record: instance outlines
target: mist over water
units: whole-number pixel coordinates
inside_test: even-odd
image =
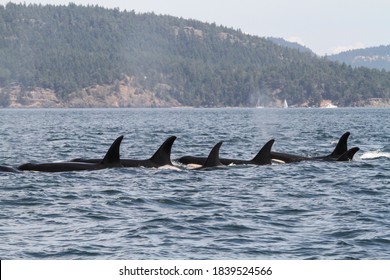
[[[167,137],[177,135],[172,151],[172,159],[187,155],[206,156],[217,141],[224,141],[220,153],[222,157],[251,159],[268,140],[276,139],[273,150],[307,156],[317,156],[331,153],[339,137],[350,130],[349,147],[357,146],[361,149],[352,162],[303,162],[292,164],[275,164],[268,166],[231,166],[207,171],[189,170],[178,164],[178,169],[117,168],[103,170],[49,174],[33,172],[15,173],[0,172],[0,259],[388,259],[390,255],[390,209],[390,128],[388,124],[389,109],[181,109],[125,109],[1,110],[0,165],[15,166],[28,162],[62,161],[80,157],[95,158],[104,155],[112,142],[120,135],[125,136],[121,146],[121,157],[144,159],[149,158]]]

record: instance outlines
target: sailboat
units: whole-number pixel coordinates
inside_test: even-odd
[[[288,104],[286,98],[283,103],[283,108],[288,108]]]

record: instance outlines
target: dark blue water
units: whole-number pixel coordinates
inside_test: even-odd
[[[252,158],[266,141],[276,139],[273,150],[309,156],[325,155],[332,151],[339,137],[346,131],[350,131],[349,147],[356,146],[362,148],[351,162],[304,162],[292,164],[274,164],[270,166],[232,166],[208,171],[125,168],[55,174],[28,172],[17,174],[0,172],[0,259],[390,259],[390,109],[123,109],[99,110],[1,110],[0,165],[16,166],[25,162],[60,161],[80,157],[102,157],[113,140],[123,134],[121,156],[128,158],[149,158],[167,137],[175,134],[178,138],[173,146],[172,157],[177,158],[184,155],[207,155],[214,144],[222,140],[221,156],[248,159]]]

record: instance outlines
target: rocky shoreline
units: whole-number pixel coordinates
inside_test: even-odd
[[[177,107],[182,105],[167,94],[169,86],[160,84],[154,87],[153,91],[149,90],[141,89],[131,77],[126,78],[111,85],[98,85],[91,87],[85,88],[79,91],[72,93],[64,100],[58,98],[54,90],[39,88],[27,89],[23,88],[19,85],[13,85],[6,88],[0,89],[0,107],[7,108],[98,108],[143,107]]]
[[[86,88],[70,94],[66,100],[59,99],[54,91],[50,89],[36,88],[23,88],[19,85],[13,85],[6,88],[0,88],[0,108],[155,108],[178,107],[186,107],[168,94],[172,87],[165,84],[158,84],[151,90],[144,89],[136,82],[134,78],[127,77],[122,80],[116,82],[112,85],[98,85]],[[390,98],[372,98],[362,101],[356,102],[352,107],[390,108]],[[338,103],[330,100],[323,100],[320,107],[327,108],[336,108],[332,105]],[[281,102],[279,99],[272,107],[280,107]],[[308,107],[303,105],[295,105],[292,107]]]

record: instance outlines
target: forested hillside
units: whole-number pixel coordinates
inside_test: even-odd
[[[8,106],[12,100],[10,91],[17,86],[20,92],[27,95],[38,88],[51,90],[59,102],[66,102],[92,87],[108,85],[105,94],[117,94],[125,81],[129,81],[139,95],[148,92],[161,100],[174,100],[177,104],[189,106],[237,106],[274,105],[287,98],[289,105],[318,106],[323,99],[328,99],[340,106],[362,104],[370,98],[390,98],[390,73],[384,71],[357,69],[293,49],[280,46],[267,39],[244,34],[240,31],[202,22],[152,14],[138,14],[133,11],[122,11],[94,6],[79,6],[72,4],[65,6],[18,5],[10,3],[0,8],[0,106]]]
[[[366,67],[374,69],[385,70],[390,71],[390,45],[382,46],[346,51],[339,54],[329,56],[328,58],[335,61],[343,62],[350,65],[354,67]]]
[[[314,54],[312,50],[300,44],[295,42],[291,42],[286,40],[282,38],[271,37],[267,37],[268,40],[270,40],[276,44],[282,46],[299,50],[301,52],[308,52]]]

